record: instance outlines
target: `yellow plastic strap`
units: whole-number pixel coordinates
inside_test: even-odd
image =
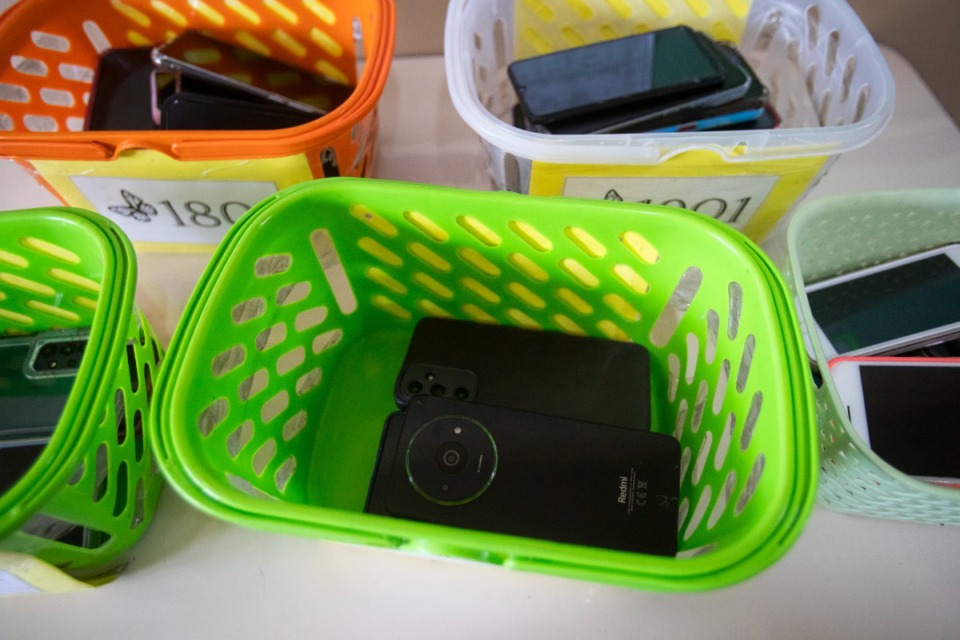
[[[77,591],[92,588],[89,584],[77,580],[48,564],[29,555],[0,551],[0,596],[17,595],[46,592],[51,593]]]

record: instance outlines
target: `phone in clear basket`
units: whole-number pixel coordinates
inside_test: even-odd
[[[724,79],[720,56],[704,42],[697,32],[684,25],[602,41],[515,61],[508,66],[508,77],[515,91],[524,116],[533,126],[595,114],[629,105],[636,105],[652,98],[694,93],[720,86]]]
[[[960,358],[840,357],[829,362],[830,373],[852,426],[877,455],[902,472],[929,481],[960,488]]]
[[[806,292],[814,322],[807,330],[818,336],[828,360],[841,356],[868,355],[893,355],[960,336],[960,244],[951,244],[835,277],[806,286]]]

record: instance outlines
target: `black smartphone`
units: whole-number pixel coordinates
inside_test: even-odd
[[[152,76],[154,69],[149,48],[118,48],[104,51],[100,56],[95,74],[85,121],[85,130],[149,130],[157,128],[153,120],[151,93],[153,85]]]
[[[415,328],[393,392],[397,406],[403,408],[416,396],[429,395],[472,401],[483,404],[638,430],[650,430],[651,422],[649,353],[643,346],[627,342],[458,320],[429,317],[420,321]]]
[[[229,130],[276,129],[296,126],[313,120],[316,116],[276,103],[258,103],[190,92],[182,91],[165,99],[161,107],[161,128],[175,130]]]
[[[699,34],[685,25],[601,42],[516,61],[508,65],[508,74],[527,121],[535,126],[630,105],[635,105],[657,97],[702,91],[719,86],[723,80],[721,62],[715,52],[706,46]]]
[[[50,332],[28,337],[12,337],[0,339],[0,493],[4,492],[24,474],[37,458],[56,427],[73,385],[87,342],[86,334],[82,332]]]
[[[355,88],[266,57],[239,46],[223,42],[194,31],[186,31],[170,41],[153,49],[152,61],[158,68],[219,85],[234,92],[240,92],[318,117],[334,109],[347,99]]]
[[[611,549],[670,556],[676,554],[680,455],[679,442],[667,435],[490,406],[462,400],[427,395],[412,397],[405,411],[392,414],[387,421],[365,511],[376,514],[466,528]]]
[[[704,47],[714,52],[722,70],[723,83],[703,92],[662,97],[601,112],[558,121],[540,126],[537,130],[553,134],[635,133],[639,132],[693,130],[723,126],[733,117],[738,123],[757,119],[762,113],[767,100],[767,90],[750,66],[732,46],[716,43],[704,35],[696,33]]]

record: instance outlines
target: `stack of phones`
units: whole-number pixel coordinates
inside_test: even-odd
[[[148,130],[153,129],[212,130],[278,129],[303,124],[326,114],[347,99],[354,88],[290,66],[241,47],[219,41],[197,32],[187,31],[169,42],[156,47],[111,49],[104,52],[99,61],[85,123],[86,130]]]
[[[768,100],[768,92],[749,65],[732,45],[717,43],[706,35],[684,26],[677,26],[560,51],[513,62],[508,66],[508,74],[518,99],[514,114],[515,126],[537,132],[555,134],[575,134],[665,132],[724,129],[775,128],[780,121]]]
[[[651,406],[648,351],[638,345],[593,338],[429,317],[417,325],[396,383],[393,397],[399,409],[387,418],[364,511],[388,516],[583,545],[671,556],[676,554],[680,457],[680,445],[672,436],[651,432]]]
[[[853,428],[875,453],[900,471],[930,481],[960,488],[960,245],[950,244],[808,285],[807,294],[814,322],[810,329],[816,334],[829,361],[829,371]]]

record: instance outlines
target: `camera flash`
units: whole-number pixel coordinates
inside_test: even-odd
[[[462,427],[461,427],[458,426],[453,429],[454,434],[459,435],[462,433]]]

